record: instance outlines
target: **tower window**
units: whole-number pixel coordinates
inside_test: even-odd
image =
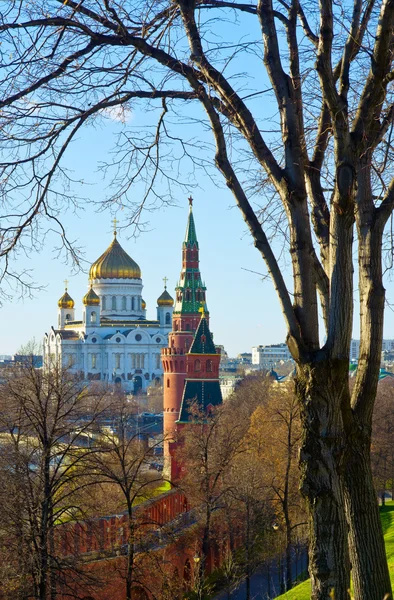
[[[103,296],[101,300],[102,304],[102,309],[105,310],[106,310],[106,296]]]
[[[135,300],[134,295],[131,300],[131,309],[134,310],[135,310]]]
[[[124,310],[125,311],[127,307],[126,306],[126,296],[123,296],[122,299],[122,310]]]
[[[113,296],[112,299],[112,310],[116,310],[116,296]]]
[[[66,314],[65,319],[67,320],[65,321],[71,320],[71,315],[70,314]]]
[[[190,323],[187,323],[185,327],[186,332],[187,331],[190,331]]]
[[[170,324],[171,320],[171,316],[169,312],[167,312],[165,316],[165,322],[168,326]]]
[[[92,311],[91,315],[90,316],[90,322],[92,323],[96,323],[97,317],[97,315],[95,311]]]
[[[194,363],[194,369],[197,373],[198,372],[201,370],[201,361],[198,359],[196,359]]]
[[[170,380],[171,379],[167,378],[167,388],[171,387],[170,386]]]
[[[206,371],[208,372],[212,372],[212,360],[207,360],[206,363]]]
[[[92,369],[96,369],[97,363],[97,356],[96,354],[92,354],[91,357],[91,361]]]
[[[115,355],[115,367],[116,369],[120,369],[120,355],[121,354],[117,353]]]

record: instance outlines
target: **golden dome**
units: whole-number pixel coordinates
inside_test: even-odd
[[[167,291],[166,287],[163,292],[159,297],[157,301],[158,306],[172,306],[174,305],[174,301],[173,299]]]
[[[114,239],[108,248],[92,265],[89,272],[89,279],[93,280],[98,279],[141,279],[141,270],[137,263],[125,252],[116,239],[116,232]]]
[[[146,303],[144,299],[141,299],[141,306],[142,310],[145,310],[146,308]]]
[[[59,309],[60,308],[67,309],[73,309],[74,307],[74,301],[68,293],[66,288],[65,294],[64,292],[63,296],[59,299],[58,304]]]
[[[87,294],[83,297],[83,304],[86,306],[100,305],[100,299],[93,289],[93,287],[91,287]]]

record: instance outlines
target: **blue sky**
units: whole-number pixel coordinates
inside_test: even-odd
[[[251,345],[280,342],[285,339],[285,330],[273,287],[269,280],[262,281],[260,276],[251,272],[265,273],[263,262],[253,244],[228,188],[219,189],[209,178],[199,176],[199,188],[193,190],[195,220],[200,247],[201,271],[207,287],[207,300],[216,343],[223,344],[231,356],[251,349]],[[57,320],[57,301],[64,291],[64,278],[69,280],[68,289],[76,304],[76,318],[81,316],[82,298],[88,286],[87,272],[90,265],[107,247],[112,239],[112,214],[108,211],[96,212],[93,206],[88,204],[76,213],[66,211],[62,217],[69,234],[85,251],[85,272],[73,273],[71,268],[53,251],[58,242],[56,236],[49,234],[40,253],[17,257],[15,268],[30,269],[35,283],[46,287],[35,293],[35,298],[3,303],[2,309],[2,334],[0,340],[0,354],[11,354],[32,338],[39,340]],[[128,238],[132,231],[122,231],[118,239],[127,252],[137,261],[141,268],[144,287],[143,296],[147,304],[147,318],[155,318],[156,299],[162,292],[164,275],[168,277],[168,290],[172,292],[179,276],[181,265],[181,247],[185,231],[188,212],[187,193],[180,193],[176,198],[177,206],[168,206],[147,214],[143,220],[150,220],[145,231],[137,237]],[[76,184],[76,192],[95,200],[105,197],[107,184],[97,164],[114,143],[110,134],[122,127],[116,123],[109,123],[107,128],[88,129],[73,147],[66,161],[74,178],[84,178],[85,184]],[[122,210],[117,210],[116,216],[121,226],[124,221]]]
[[[185,230],[188,211],[187,197],[191,191],[194,198],[194,214],[200,246],[201,271],[207,287],[207,300],[216,343],[223,345],[231,356],[250,350],[253,345],[284,342],[286,333],[278,302],[271,281],[256,273],[266,274],[265,266],[248,233],[230,192],[221,182],[218,174],[215,181],[208,177],[202,169],[193,172],[187,160],[182,163],[180,175],[176,170],[176,160],[172,176],[190,181],[190,190],[178,189],[174,195],[176,206],[167,206],[146,214],[143,220],[149,221],[143,233],[133,239],[131,230],[121,231],[119,242],[141,267],[148,318],[155,318],[156,299],[162,291],[164,276],[168,277],[168,288],[171,293],[175,287],[181,266],[181,246]],[[90,265],[108,246],[112,239],[112,215],[109,210],[97,212],[92,204],[85,204],[77,212],[66,210],[60,215],[69,235],[85,252],[85,272],[74,273],[54,251],[59,239],[53,234],[47,235],[40,253],[20,254],[15,261],[16,270],[30,269],[33,280],[43,287],[32,299],[5,301],[2,307],[2,334],[0,338],[0,354],[12,354],[33,337],[38,341],[57,321],[57,301],[64,291],[63,279],[69,279],[69,292],[76,302],[76,318],[81,316],[82,298],[88,286],[87,273]],[[156,111],[144,112],[142,105],[134,107],[126,126],[122,125],[113,114],[102,122],[96,122],[82,131],[69,149],[64,162],[75,182],[74,192],[99,203],[108,196],[110,179],[100,166],[101,161],[109,160],[116,141],[113,135],[131,128],[153,126],[161,109],[159,103]],[[178,112],[171,115],[175,131],[181,131],[200,145],[212,144],[211,134],[199,124],[199,106],[179,105]],[[277,127],[275,101],[267,95],[252,97],[248,103],[265,130]],[[250,78],[241,81],[246,94],[266,89],[269,84],[257,52],[248,56]],[[253,22],[255,30],[251,30],[248,18],[240,31],[243,41],[259,37],[257,22]],[[386,338],[394,338],[394,313],[387,309],[384,334]],[[243,69],[244,55],[234,58],[229,68],[235,73]],[[144,186],[141,182],[132,188],[131,197],[137,202],[143,196]],[[394,282],[385,281],[388,301],[394,303]],[[358,305],[355,301],[354,338],[358,336]],[[126,221],[125,211],[117,210],[116,215],[121,227]],[[210,151],[206,155],[212,174],[214,152]],[[233,156],[241,149],[238,159],[243,160],[242,144],[234,148]],[[222,33],[228,37],[230,24],[226,23]],[[248,177],[248,160],[244,164],[244,178]],[[166,186],[163,181],[162,189],[165,194]]]
[[[266,274],[265,266],[248,233],[230,192],[200,174],[196,176],[197,188],[192,190],[195,220],[200,246],[201,271],[207,287],[207,298],[215,342],[223,345],[231,356],[250,350],[253,345],[284,342],[286,333],[278,302],[270,280],[252,272]],[[90,265],[108,246],[112,239],[111,211],[96,212],[94,206],[87,204],[75,213],[66,211],[62,218],[70,237],[85,249],[85,270],[76,273],[53,251],[58,242],[55,235],[48,235],[40,253],[18,257],[15,266],[20,269],[30,269],[34,281],[45,288],[35,293],[35,298],[3,303],[2,309],[2,334],[0,340],[0,354],[11,354],[34,337],[38,342],[57,320],[57,301],[64,291],[64,278],[69,280],[68,289],[76,304],[76,318],[81,317],[83,296],[88,288],[87,273]],[[141,267],[144,287],[143,296],[147,304],[147,318],[155,318],[156,299],[162,291],[164,276],[168,277],[168,289],[172,293],[181,269],[181,246],[185,231],[188,212],[187,194],[180,191],[176,198],[176,206],[163,207],[145,215],[144,220],[149,220],[145,231],[138,236],[129,238],[131,230],[122,231],[119,236],[120,243]],[[113,145],[113,135],[123,126],[111,119],[104,127],[88,128],[73,146],[67,158],[67,164],[76,180],[83,179],[85,184],[75,183],[76,192],[98,201],[106,196],[108,183],[98,165]],[[393,337],[393,312],[386,309],[385,337]],[[386,282],[388,301],[394,301],[394,287],[392,282]],[[126,220],[122,210],[117,210],[116,215],[121,227]],[[358,332],[358,306],[356,301],[354,337]],[[143,189],[137,186],[134,193],[136,200]],[[139,118],[138,112],[133,118]]]

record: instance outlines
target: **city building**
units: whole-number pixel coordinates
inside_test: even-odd
[[[352,339],[350,347],[350,362],[357,362],[359,357],[360,347],[360,340]],[[382,353],[390,354],[390,353],[394,352],[394,339],[382,339]]]
[[[257,366],[257,368],[270,370],[271,369],[282,362],[291,361],[292,359],[290,352],[286,344],[282,343],[283,344],[277,344],[264,346],[262,345],[252,347],[252,364]]]
[[[220,387],[222,395],[223,400],[226,400],[236,389],[243,379],[243,377],[235,373],[224,373],[220,375]]]
[[[68,293],[67,282],[65,292],[58,302],[58,323],[44,337],[43,350],[45,367],[49,368],[53,365],[60,365],[74,373],[78,373],[81,379],[88,381],[99,381],[119,385],[125,392],[134,393],[147,390],[148,385],[162,383],[161,349],[167,346],[168,334],[171,328],[172,315],[174,301],[166,289],[166,278],[163,292],[157,300],[156,319],[146,319],[146,304],[142,297],[143,284],[140,267],[118,243],[115,220],[114,238],[107,250],[92,264],[89,273],[89,290],[82,298],[81,305],[82,318],[78,320],[75,313],[75,302]]]
[[[206,305],[206,288],[202,280],[199,268],[199,250],[192,208],[192,202],[190,198],[190,207],[185,238],[182,247],[182,266],[179,283],[176,288],[176,297],[172,320],[172,330],[169,335],[168,346],[162,350],[164,396],[163,400],[164,410],[164,472],[173,481],[179,479],[182,467],[178,463],[176,456],[180,436],[189,419],[189,402],[196,401],[200,410],[206,412],[222,402],[219,380],[220,349],[215,347],[209,327],[209,315]]]

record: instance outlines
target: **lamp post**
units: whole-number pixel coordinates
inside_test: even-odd
[[[194,589],[196,596],[195,596],[197,600],[202,600],[202,583],[201,570],[201,558],[197,552],[193,555],[194,567]]]
[[[284,589],[284,580],[283,565],[282,546],[281,539],[279,539],[279,558],[278,562],[279,570],[279,574],[278,572],[279,577],[280,593],[283,594],[285,590]],[[279,531],[280,529],[280,525],[276,522],[275,522],[272,527],[273,527],[274,531]]]

